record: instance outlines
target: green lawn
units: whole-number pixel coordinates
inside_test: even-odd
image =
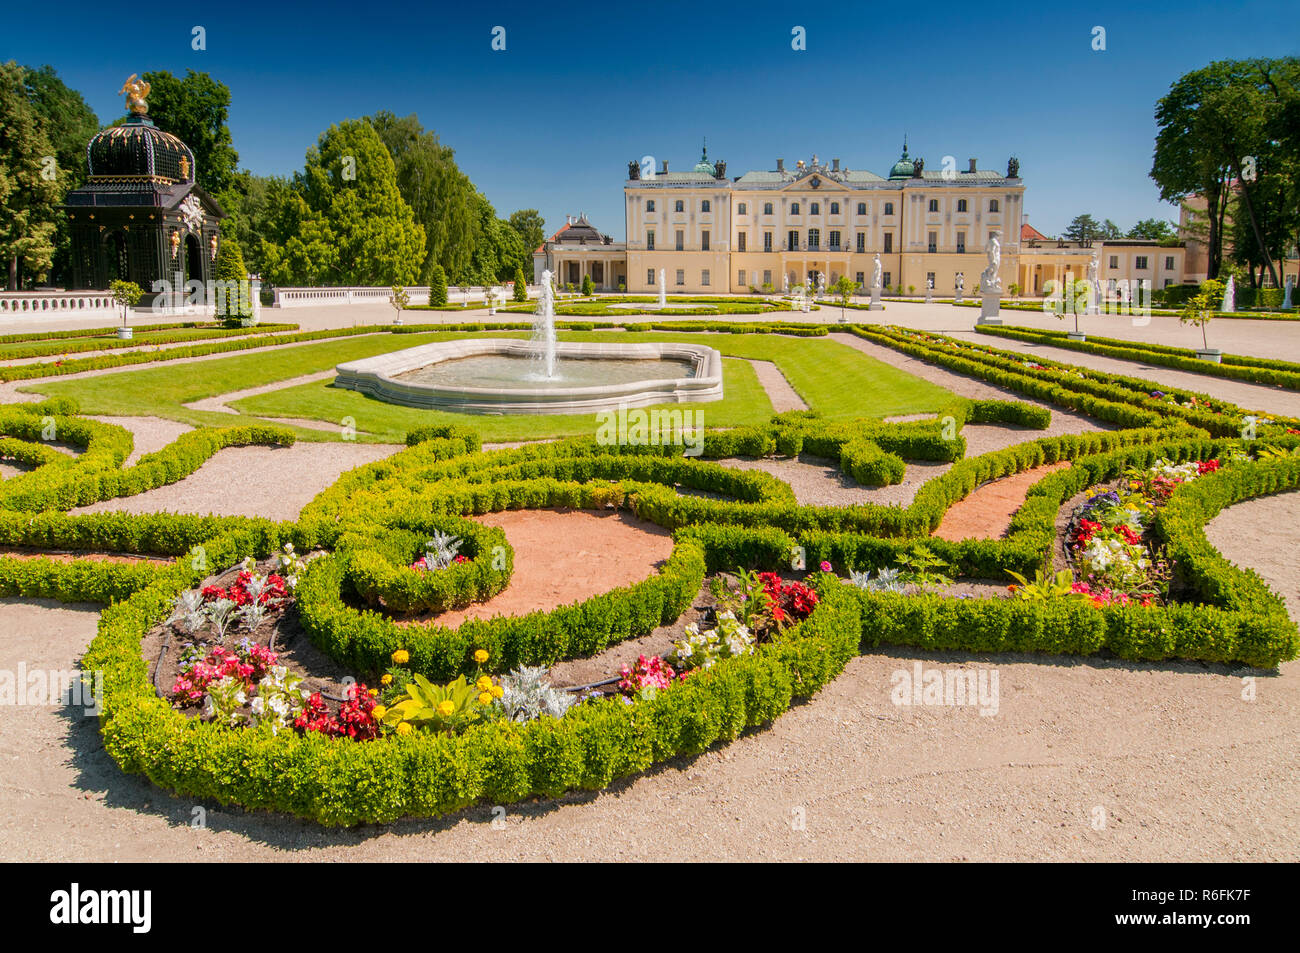
[[[228,425],[242,418],[223,413],[194,411],[183,403],[326,371],[339,363],[435,341],[489,335],[464,333],[434,332],[417,334],[367,336],[85,378],[36,384],[23,388],[51,396],[71,396],[79,402],[84,414],[155,415],[199,425]],[[873,359],[845,345],[822,338],[799,338],[762,334],[593,332],[560,332],[562,341],[609,341],[614,333],[619,341],[660,342],[684,340],[716,347],[725,357],[773,361],[808,405],[832,419],[931,412],[952,398],[950,392]],[[350,416],[364,441],[397,442],[416,425],[456,420],[473,425],[491,442],[591,433],[594,415],[536,416],[479,416],[420,410],[388,404],[321,381],[250,397],[231,404],[245,416],[313,419],[337,423]],[[771,404],[746,360],[725,360],[724,369],[725,399],[700,406],[707,427],[728,427],[762,422],[772,413]],[[337,440],[337,433],[296,428],[304,440]],[[491,336],[527,337],[522,332],[490,332]]]

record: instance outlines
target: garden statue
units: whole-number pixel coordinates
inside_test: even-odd
[[[985,294],[1001,292],[1000,265],[1001,259],[999,233],[995,231],[990,237],[987,249],[987,265],[980,278],[980,290]]]
[[[1283,309],[1288,309],[1292,307],[1292,302],[1295,283],[1295,276],[1289,275],[1285,279],[1284,297],[1282,305]]]
[[[882,264],[878,253],[874,255],[873,267],[873,271],[871,287],[874,291],[880,289],[882,284]]]
[[[629,180],[640,180],[640,164],[635,160],[630,160],[628,163],[628,176]]]
[[[125,82],[121,90],[119,90],[119,95],[126,94],[126,106],[134,115],[143,116],[149,111],[145,99],[149,94],[151,87],[149,83],[137,78],[137,74],[132,74]]]
[[[1013,156],[1009,158],[1007,168],[1007,178],[1019,178],[1019,165],[1018,158]]]
[[[1088,298],[1086,313],[1091,314],[1100,313],[1100,305],[1099,260],[1098,253],[1094,250],[1087,266],[1086,279],[1088,290]]]

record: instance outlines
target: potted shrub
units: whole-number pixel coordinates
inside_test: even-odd
[[[1214,279],[1208,279],[1200,285],[1199,293],[1189,299],[1179,316],[1180,323],[1198,325],[1202,330],[1203,348],[1196,351],[1196,358],[1215,363],[1221,363],[1221,350],[1209,348],[1206,332],[1206,327],[1212,318],[1218,303],[1222,301],[1224,292],[1224,283]]]
[[[117,338],[125,340],[133,339],[133,329],[127,326],[127,319],[130,308],[137,304],[143,295],[143,290],[134,282],[119,280],[114,280],[110,285],[110,292],[113,299],[120,309],[122,316],[122,327],[117,330]]]
[[[398,284],[391,287],[390,302],[396,313],[394,324],[398,326],[402,326],[402,312],[409,305],[410,297],[406,289]]]

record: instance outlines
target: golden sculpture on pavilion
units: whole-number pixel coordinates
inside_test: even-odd
[[[141,116],[147,114],[148,108],[146,100],[151,88],[149,83],[138,78],[137,74],[131,74],[119,91],[119,95],[125,94],[127,98],[126,105],[133,114]]]

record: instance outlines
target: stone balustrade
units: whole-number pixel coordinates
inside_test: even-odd
[[[20,291],[16,292],[0,291],[0,317],[57,317],[84,316],[88,317],[115,316],[120,312],[108,291]]]

